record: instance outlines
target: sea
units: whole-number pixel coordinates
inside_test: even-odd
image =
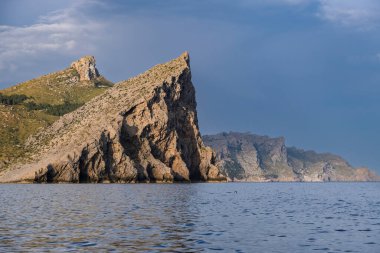
[[[0,252],[219,252],[343,252],[380,253],[380,183],[191,183],[186,184],[0,184]]]

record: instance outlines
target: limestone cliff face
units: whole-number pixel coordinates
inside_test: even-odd
[[[355,169],[339,156],[328,154],[319,154],[313,151],[306,151],[292,147],[287,149],[284,137],[273,138],[245,133],[224,133],[220,134],[206,136],[202,137],[205,143],[213,148],[217,155],[217,163],[220,169],[228,176],[231,181],[314,181],[371,181],[380,180],[376,174],[365,168]]]
[[[212,150],[203,144],[198,127],[195,96],[195,91],[191,81],[191,74],[188,54],[184,53],[180,57],[165,64],[158,65],[138,76],[117,84],[72,113],[66,114],[52,125],[28,140],[27,146],[29,150],[33,150],[28,158],[16,165],[10,170],[0,176],[0,182],[34,181],[39,182],[161,182],[184,181],[217,181],[225,179],[215,165],[215,156]]]
[[[354,168],[345,160],[339,156],[333,154],[325,153],[320,154],[313,151],[307,151],[293,147],[287,148],[288,152],[288,162],[301,181],[311,181],[309,182],[318,181],[376,181],[380,179],[375,173],[366,168]]]
[[[204,136],[204,141],[214,149],[217,155],[218,167],[233,181],[296,181],[297,177],[287,162],[287,151],[284,138],[272,138],[244,133],[224,133],[220,134]]]
[[[80,77],[80,81],[89,81],[94,79],[100,76],[98,71],[96,68],[96,64],[95,57],[93,56],[86,56],[72,63],[71,66],[73,68],[77,71]]]

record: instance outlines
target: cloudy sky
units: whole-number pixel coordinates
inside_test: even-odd
[[[165,62],[186,50],[190,51],[194,85],[196,85],[200,128],[204,135],[224,131],[246,131],[273,136],[286,136],[287,144],[303,148],[336,153],[348,159],[354,166],[366,166],[380,170],[380,0],[200,0],[196,1],[174,0],[159,1],[151,0],[102,1],[97,0],[1,0],[0,5],[0,89],[38,76],[65,68],[74,60],[84,55],[90,54],[96,56],[98,68],[103,75],[115,82],[129,78],[158,63]]]

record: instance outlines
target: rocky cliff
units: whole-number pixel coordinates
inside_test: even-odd
[[[114,84],[99,74],[96,68],[95,58],[92,56],[86,56],[71,64],[71,67],[24,82],[0,91],[0,171],[6,166],[11,164],[19,159],[26,152],[24,143],[26,139],[37,132],[41,128],[49,126],[63,115],[74,110],[98,95],[102,93]]]
[[[306,151],[292,147],[289,148],[285,146],[285,140],[283,137],[273,138],[246,133],[220,133],[222,134],[204,136],[203,139],[205,143],[213,148],[217,155],[217,164],[222,172],[226,173],[231,181],[313,181],[375,181],[380,179],[375,173],[365,168],[354,168],[347,162],[339,156],[328,154],[319,154],[313,151]]]
[[[93,56],[86,56],[84,57],[83,57],[77,61],[76,61],[71,64],[71,68],[73,68],[78,72],[81,81],[89,81],[94,79],[100,76],[98,71],[96,68],[96,64],[95,57]]]
[[[28,139],[25,145],[27,151],[23,158],[0,175],[0,182],[102,182],[162,182],[185,181],[217,181],[225,179],[215,165],[215,157],[213,151],[203,144],[198,127],[195,96],[195,91],[191,81],[191,74],[188,54],[184,53],[180,57],[165,64],[158,65],[138,76],[116,84],[78,109],[61,117],[50,126],[42,130]],[[90,71],[82,73],[85,79],[97,73],[96,69],[91,67],[91,60],[84,63],[75,63],[73,67],[86,65]]]

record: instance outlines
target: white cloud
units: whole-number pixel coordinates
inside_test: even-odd
[[[21,27],[17,26],[0,26],[0,71],[12,71],[16,70],[19,63],[25,60],[52,52],[62,54],[77,55],[86,50],[95,46],[96,36],[104,27],[104,25],[92,19],[85,16],[82,11],[86,6],[97,3],[93,1],[83,0],[76,3],[68,8],[54,12],[40,18],[36,24]]]
[[[370,30],[380,25],[380,0],[240,0],[240,4],[247,7],[268,6],[279,6],[277,7],[287,6],[294,7],[315,5],[317,9],[317,16],[321,19],[332,23],[349,27],[355,27],[364,30]]]
[[[351,26],[359,28],[364,30],[368,30],[377,27],[380,20],[380,1],[376,0],[320,0],[320,5],[318,13],[318,16],[323,19],[331,22],[346,26]]]

